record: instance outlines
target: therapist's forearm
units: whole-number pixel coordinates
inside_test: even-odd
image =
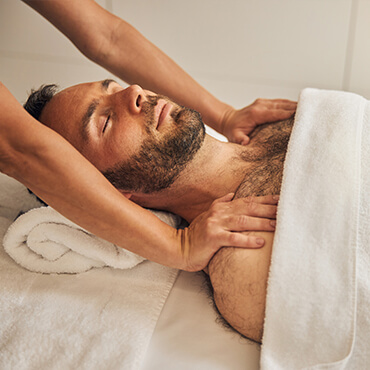
[[[124,21],[120,21],[115,31],[112,43],[108,50],[108,55],[102,54],[96,57],[96,62],[100,64],[122,79],[131,84],[137,83],[145,88],[164,95],[168,96],[173,100],[180,104],[199,111],[202,115],[204,122],[218,131],[221,131],[221,123],[224,113],[229,107],[217,99],[199,84],[170,58],[159,49],[147,40],[136,30]]]
[[[91,232],[109,241],[143,256],[153,261],[174,267],[187,268],[182,264],[180,252],[181,245],[177,231],[162,222],[149,212],[131,202],[121,195],[105,178],[99,171],[58,134],[42,125],[27,113],[4,86],[0,82],[0,171],[18,180],[28,187],[49,204],[65,216]]]
[[[201,113],[205,122],[216,130],[221,131],[223,118],[230,106],[217,99],[200,85],[163,52],[145,38],[133,27],[123,20],[110,13],[91,0],[55,0],[51,1],[35,0],[26,0],[24,1],[45,17],[70,39],[82,53],[111,72],[130,84],[136,83],[147,89],[168,96],[180,104],[193,108]]]

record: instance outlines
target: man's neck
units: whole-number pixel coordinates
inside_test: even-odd
[[[155,208],[169,211],[179,215],[190,222],[201,213],[208,210],[213,201],[231,192],[235,192],[243,180],[249,164],[240,158],[240,153],[244,148],[236,144],[221,142],[207,135],[203,145],[196,155],[183,171],[173,185],[167,189],[157,193],[148,195],[142,194],[132,197],[132,200],[146,207]]]

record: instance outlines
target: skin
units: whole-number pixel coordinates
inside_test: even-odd
[[[103,87],[101,83],[90,83],[74,86],[66,89],[61,93],[56,95],[46,106],[40,118],[40,122],[47,122],[48,126],[63,136],[87,158],[102,172],[116,165],[120,160],[124,160],[137,153],[146,135],[145,128],[145,118],[137,104],[141,95],[147,93],[138,86],[134,85],[127,89],[124,89],[116,83],[110,83],[107,89]],[[87,125],[88,145],[81,133],[81,122],[91,103],[99,99],[99,104]],[[65,112],[68,112],[69,124],[64,126]],[[108,125],[103,134],[103,128],[109,117]],[[124,151],[121,147],[122,142],[127,143]],[[157,137],[161,134],[158,130]],[[120,102],[125,100],[126,104]]]
[[[160,141],[169,130],[173,130],[173,119],[169,113],[160,119],[164,111],[157,113],[153,130],[147,131],[145,114],[141,111],[139,101],[143,102],[151,92],[142,90],[137,85],[124,89],[112,81],[107,91],[102,91],[101,82],[97,83],[78,85],[62,92],[47,105],[40,119],[51,127],[67,137],[79,150],[101,170],[111,167],[137,153],[141,144],[147,137],[152,135]],[[253,170],[255,161],[242,159],[241,152],[245,158],[254,158],[260,147],[258,134],[250,147],[245,149],[233,144],[222,143],[206,135],[203,146],[181,174],[179,179],[167,189],[151,194],[142,194],[138,192],[122,191],[129,197],[141,205],[175,212],[191,222],[219,196],[233,190],[240,197],[248,196],[244,179]],[[264,237],[266,246],[258,250],[240,250],[233,248],[222,248],[213,258],[207,268],[215,293],[215,302],[224,318],[237,330],[244,335],[258,342],[262,340],[267,282],[273,241],[273,223],[269,224],[268,232],[249,232],[248,237]],[[91,101],[99,99],[100,103],[95,113],[91,116],[88,141],[81,134],[81,117]],[[272,197],[265,197],[265,207],[269,208],[270,218],[274,217],[275,208]],[[65,124],[69,108],[74,109],[73,116],[77,117],[67,128]],[[108,122],[108,128],[104,128],[109,114],[116,115],[115,120]],[[256,207],[251,197],[243,199]],[[164,106],[159,99],[157,107],[160,111]],[[169,112],[177,107],[172,104]],[[275,185],[279,188],[280,178]],[[222,170],[222,176],[215,177]],[[263,157],[262,151],[257,157]],[[241,188],[242,182],[245,186]]]
[[[32,118],[15,99],[4,85],[0,83],[0,171],[21,182],[55,209],[68,218],[94,234],[115,244],[123,247],[153,261],[169,266],[190,271],[199,271],[207,265],[211,257],[224,245],[230,245],[242,247],[260,247],[255,238],[248,237],[236,232],[260,227],[259,217],[266,217],[260,209],[256,225],[254,214],[244,202],[231,202],[232,196],[229,195],[213,203],[207,211],[199,215],[189,227],[186,235],[159,221],[154,215],[128,200],[109,183],[100,172],[61,136],[54,131]],[[70,123],[72,116],[66,110],[65,123]],[[246,216],[241,220],[230,219],[230,215]]]
[[[185,236],[182,231],[174,231],[125,198],[80,154],[68,142],[51,130],[41,125],[24,111],[7,89],[0,82],[0,171],[18,180],[59,212],[84,228],[111,242],[124,247],[149,259],[169,266],[191,271],[196,271],[205,267],[213,255],[224,245],[232,245],[236,247],[260,247],[264,242],[257,244],[258,238],[243,235],[236,232],[250,229],[258,229],[262,223],[266,230],[266,222],[259,219],[267,214],[248,210],[250,205],[240,201],[231,202],[232,196],[228,195],[215,203],[211,202],[207,211],[199,215],[189,227]],[[169,58],[126,22],[105,10],[92,0],[55,0],[51,1],[28,0],[24,1],[46,18],[70,39],[83,54],[128,82],[135,82],[171,97],[176,101],[200,111],[208,124],[234,141],[245,144],[249,141],[248,136],[258,124],[288,117],[295,111],[296,103],[284,100],[258,100],[250,106],[237,110],[217,99],[197,83]],[[66,121],[70,122],[76,113],[71,105]],[[231,214],[243,216],[243,221],[231,218]],[[263,209],[265,199],[257,200]],[[103,166],[108,163],[97,163]]]
[[[233,248],[224,248],[215,255],[209,265],[208,272],[214,291],[214,297],[215,303],[219,311],[224,318],[233,328],[246,337],[258,343],[262,342],[265,313],[267,286],[273,243],[274,232],[251,232],[250,234],[262,236],[265,240],[265,247],[258,250],[241,252]]]
[[[148,136],[160,141],[173,130],[174,122],[169,112],[179,107],[167,98],[158,102],[155,122],[150,132],[146,132],[146,116],[142,109],[142,104],[146,99],[147,95],[152,96],[156,94],[142,89],[137,85],[133,85],[125,89],[115,82],[111,80],[107,89],[103,88],[104,81],[80,84],[66,89],[55,95],[45,107],[40,117],[40,121],[62,135],[102,172],[113,167],[133,155],[138,153],[141,144]],[[214,187],[213,191],[199,198],[197,209],[180,215],[191,222],[198,216],[201,211],[210,207],[214,200],[224,196],[234,189],[236,190],[241,181],[241,177],[233,178],[233,186],[230,186],[230,179],[219,187]],[[211,169],[215,162],[220,168],[224,163],[224,158],[228,158],[231,152],[240,148],[237,144],[229,144],[225,145],[207,135],[205,143],[205,151],[212,154],[203,159],[199,167],[206,165]],[[96,100],[100,102],[88,123],[88,139],[81,133],[82,119],[91,103]],[[162,124],[158,123],[162,108],[166,102],[170,105],[170,110],[164,118]],[[163,206],[164,198],[169,197],[165,191],[156,195],[162,201],[161,208],[170,211],[173,211]],[[182,199],[182,203],[186,202],[185,194],[174,196],[174,189],[171,187],[171,199],[176,197]],[[145,199],[145,195],[141,195],[140,204],[146,207],[152,207]],[[276,203],[272,196],[268,198],[261,198],[261,202]],[[127,191],[120,191],[131,199],[132,194]],[[233,173],[235,169],[231,166],[227,166],[229,172]],[[254,204],[254,200],[249,200],[245,203]],[[271,231],[271,226],[264,230]],[[204,183],[211,179],[203,179]],[[136,194],[134,198],[138,198],[140,194]],[[106,122],[107,125],[103,133]],[[193,167],[199,165],[195,163]]]
[[[25,0],[26,3],[47,19],[66,36],[70,39],[77,48],[90,59],[102,66],[129,84],[138,84],[148,89],[169,97],[174,101],[200,112],[205,123],[227,137],[230,141],[246,145],[249,141],[249,134],[259,125],[263,123],[286,119],[292,115],[296,108],[296,102],[283,99],[258,99],[252,104],[241,109],[237,109],[217,99],[199,84],[171,59],[142,35],[133,27],[122,19],[107,11],[92,0],[55,0],[51,1],[37,0]]]

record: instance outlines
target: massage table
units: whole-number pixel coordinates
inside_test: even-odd
[[[5,252],[4,248],[0,248],[0,368],[5,369],[118,369],[200,369],[259,369],[259,346],[244,339],[240,335],[225,328],[217,322],[217,316],[205,291],[203,273],[192,273],[166,268],[147,261],[139,264],[131,269],[115,269],[111,267],[97,267],[81,273],[57,274],[43,274],[29,271],[18,264]],[[40,205],[22,185],[0,173],[0,191],[3,196],[7,193],[7,200],[0,196],[0,240],[18,213]],[[159,280],[147,287],[147,280]],[[130,294],[129,283],[135,292]]]
[[[263,341],[261,348],[219,325],[203,286],[202,274],[181,272],[144,260],[131,268],[94,267],[85,272],[65,274],[43,274],[29,271],[19,266],[4,250],[0,248],[0,319],[1,325],[0,348],[0,369],[35,368],[184,369],[366,369],[370,367],[370,249],[370,104],[366,99],[351,93],[310,89],[305,89],[301,94],[286,157],[268,283]],[[15,203],[0,209],[0,238],[18,213],[32,208],[19,194],[5,198]],[[20,191],[24,196],[28,196],[20,185],[2,175],[0,183],[0,193]]]

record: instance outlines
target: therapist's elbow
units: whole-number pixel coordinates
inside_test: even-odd
[[[100,37],[96,38],[88,37],[82,42],[77,44],[77,42],[75,45],[83,55],[93,62],[98,64],[101,65],[101,61],[102,61],[106,52],[105,51],[105,40],[102,40]]]
[[[101,23],[98,28],[86,35],[83,42],[79,45],[76,45],[83,54],[89,59],[95,63],[109,70],[115,65],[117,58],[117,54],[122,53],[122,48],[125,48],[125,44],[122,41],[123,34],[130,33],[132,29],[132,27],[120,18],[111,15],[109,18],[104,20],[104,28]]]
[[[117,25],[114,24],[118,21],[114,20],[111,24],[106,24],[103,31],[101,28],[101,26],[84,35],[84,37],[78,40],[75,44],[82,54],[95,63],[99,65],[104,66],[110,63],[110,59],[112,54],[112,49],[114,49],[114,35]]]

